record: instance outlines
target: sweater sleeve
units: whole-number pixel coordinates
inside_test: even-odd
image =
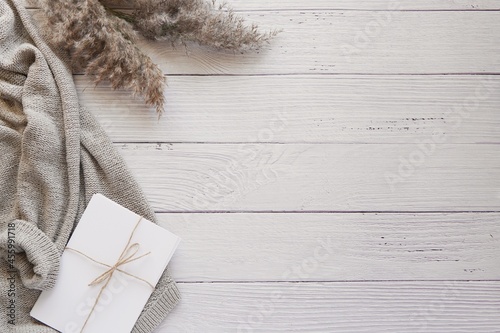
[[[54,243],[39,229],[34,224],[21,220],[15,220],[5,224],[4,229],[0,234],[0,248],[2,248],[4,257],[9,264],[9,268],[18,270],[19,274],[24,285],[28,288],[42,290],[49,289],[54,286],[59,269],[60,257],[60,253]]]
[[[158,326],[167,316],[179,302],[181,300],[181,296],[175,281],[171,278],[169,268],[167,267],[159,281],[135,325],[131,333],[149,333],[155,330]]]

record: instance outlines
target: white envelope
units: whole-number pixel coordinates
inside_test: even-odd
[[[54,288],[42,292],[30,313],[32,317],[63,333],[79,333],[88,317],[83,333],[130,333],[134,325],[152,292],[151,286],[135,277],[141,278],[155,286],[160,278],[178,245],[180,238],[163,228],[143,218],[134,233],[131,243],[140,243],[136,256],[151,253],[132,262],[126,263],[118,268],[124,272],[115,271],[108,285],[104,289],[90,317],[89,314],[104,283],[98,285],[88,286],[91,282],[110,268],[93,261],[82,254],[112,267],[116,263],[140,217],[136,214],[100,194],[96,194],[92,198],[66,247],[80,251],[81,253],[67,249],[62,254],[60,271]]]

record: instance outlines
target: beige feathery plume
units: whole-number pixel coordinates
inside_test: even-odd
[[[256,25],[246,26],[242,17],[237,16],[226,4],[216,5],[215,1],[209,2],[202,0],[138,0],[137,9],[133,12],[131,21],[139,32],[147,38],[186,42],[191,41],[207,46],[234,51],[244,51],[260,47],[276,34],[276,31],[261,34]]]
[[[84,69],[86,74],[93,76],[96,84],[105,80],[109,81],[114,89],[121,88],[131,89],[135,94],[142,95],[146,103],[155,107],[160,114],[163,110],[165,100],[163,93],[165,85],[165,78],[161,70],[152,62],[150,58],[141,52],[135,44],[137,36],[131,24],[113,15],[96,0],[69,1],[59,0],[50,0],[42,2],[45,15],[45,27],[51,31],[45,34],[51,37],[50,43],[55,47],[62,49],[68,52],[74,68],[78,70]]]
[[[42,18],[50,44],[67,52],[76,70],[84,70],[86,74],[93,76],[96,84],[102,81],[109,81],[114,89],[126,88],[143,97],[146,103],[155,107],[159,115],[164,111],[164,101],[165,77],[156,64],[136,46],[137,33],[143,34],[146,38],[185,42],[190,41],[220,49],[243,51],[257,48],[274,36],[276,32],[260,33],[255,25],[248,26],[228,8],[224,6],[216,7],[215,3],[202,0],[138,0],[134,2],[136,8],[131,11],[111,10],[106,6],[111,2],[116,6],[130,7],[130,0],[38,0],[44,14]]]

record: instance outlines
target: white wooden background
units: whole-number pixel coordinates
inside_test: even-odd
[[[155,113],[123,91],[112,91],[105,84],[95,88],[87,77],[74,76],[83,102],[99,118],[146,192],[164,226],[184,239],[170,266],[184,298],[156,332],[500,332],[500,92],[500,1],[488,0],[355,1],[349,0],[229,0],[240,14],[266,28],[284,29],[271,45],[252,55],[226,54],[196,47],[172,49],[167,43],[143,43],[143,47],[168,75],[167,112],[158,123]]]

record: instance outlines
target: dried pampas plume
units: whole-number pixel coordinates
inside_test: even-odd
[[[87,75],[93,76],[96,84],[103,81],[109,81],[114,89],[123,88],[131,90],[134,94],[142,96],[147,104],[154,106],[159,115],[164,109],[165,99],[163,93],[165,86],[165,77],[156,64],[135,45],[139,33],[151,40],[169,40],[173,43],[180,42],[185,43],[189,41],[216,48],[235,51],[244,51],[258,48],[274,36],[276,32],[260,33],[255,25],[248,26],[228,8],[224,5],[216,6],[215,2],[208,2],[204,0],[138,0],[134,2],[135,9],[124,11],[109,8],[106,1],[92,0],[38,0],[44,14],[41,18],[51,45],[57,49],[67,52],[72,62],[73,69],[84,70]],[[127,5],[127,0],[113,0],[114,5]]]

